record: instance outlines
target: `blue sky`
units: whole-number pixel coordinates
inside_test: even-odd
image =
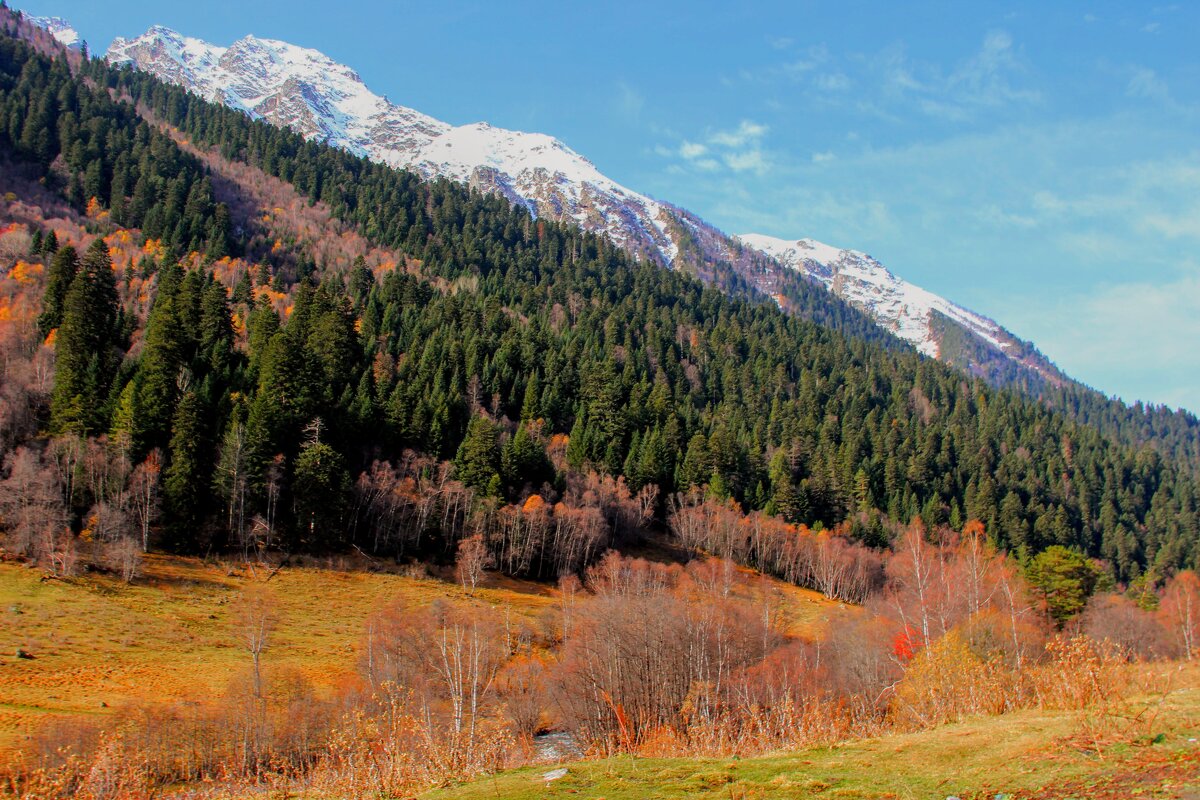
[[[96,50],[118,35],[135,36],[155,22],[224,45],[248,33],[317,48],[356,69],[374,91],[451,123],[479,121],[557,135],[619,182],[690,209],[729,232],[813,238],[870,252],[900,275],[991,317],[1038,346],[1070,374],[1110,394],[1200,410],[1200,48],[1200,6],[1119,3],[667,2],[618,3],[524,2],[214,2],[178,4],[136,1],[28,0],[20,8],[69,18]]]

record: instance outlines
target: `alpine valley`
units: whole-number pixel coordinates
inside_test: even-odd
[[[623,186],[602,174],[592,162],[552,136],[501,129],[482,122],[455,127],[372,93],[354,70],[318,52],[280,41],[247,36],[224,48],[157,25],[136,38],[114,40],[106,56],[112,64],[133,66],[217,102],[379,162],[416,171],[426,178],[443,177],[504,196],[540,217],[572,222],[605,236],[631,253],[718,280],[721,274],[735,273],[752,289],[787,305],[785,286],[797,275],[813,280],[871,317],[880,327],[932,356],[999,383],[1024,382],[1060,384],[1067,379],[1046,357],[995,322],[899,278],[869,255],[808,240],[784,241],[760,235],[727,236],[690,212]]]
[[[0,2],[0,703],[0,798],[68,800],[468,798],[641,797],[782,800],[795,797],[1186,798],[1200,791],[1200,421],[1188,413],[1112,400],[1072,380],[998,324],[899,278],[869,254],[808,240],[725,234],[692,213],[621,186],[556,138],[476,124],[453,126],[370,93],[356,73],[315,51],[253,36],[219,47],[158,27],[96,55],[62,18],[30,18]],[[121,22],[135,0],[110,0],[105,22]]]

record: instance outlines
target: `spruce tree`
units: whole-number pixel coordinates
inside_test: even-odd
[[[172,523],[174,544],[182,547],[197,540],[206,502],[210,495],[210,458],[207,440],[204,409],[197,394],[189,389],[181,398],[172,420],[169,452],[170,462],[164,474],[163,492],[166,510]]]
[[[343,457],[328,444],[315,439],[305,445],[296,458],[294,476],[294,493],[296,512],[296,522],[303,537],[303,543],[309,547],[327,546],[333,543],[335,530],[333,525],[339,517],[349,483],[349,479]]]
[[[39,331],[44,338],[52,330],[59,327],[62,322],[64,304],[67,294],[79,268],[79,259],[74,247],[67,245],[58,250],[54,255],[49,266],[46,289],[43,300],[43,310],[38,319]]]
[[[466,435],[461,444],[455,459],[455,477],[464,484],[486,491],[493,485],[493,479],[498,477],[501,452],[499,444],[499,432],[495,424],[482,415],[476,415],[469,423]]]
[[[98,238],[89,248],[64,300],[63,317],[56,340],[56,369],[51,401],[51,430],[55,433],[67,432],[94,433],[107,427],[104,417],[104,409],[119,359],[114,347],[117,332],[118,296],[106,244]]]

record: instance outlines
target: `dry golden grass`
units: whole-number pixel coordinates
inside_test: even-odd
[[[231,679],[249,666],[249,658],[231,634],[230,605],[245,584],[264,581],[269,573],[260,567],[253,576],[244,566],[209,564],[198,559],[155,555],[147,556],[144,576],[131,586],[101,574],[69,580],[44,580],[41,571],[0,562],[0,758],[19,746],[46,717],[106,714],[131,703],[156,703],[206,698],[222,692]],[[310,568],[284,568],[265,582],[278,601],[281,620],[265,660],[269,666],[299,669],[320,691],[331,692],[354,672],[367,617],[395,601],[418,605],[466,595],[463,589],[452,581],[378,573]],[[794,635],[816,635],[832,617],[847,612],[845,606],[810,591],[771,581],[773,611]],[[532,621],[557,604],[557,591],[544,584],[491,575],[474,597]],[[28,652],[34,659],[16,658],[18,648]]]
[[[40,720],[52,715],[103,714],[132,702],[158,702],[208,697],[223,690],[232,677],[247,667],[248,659],[231,634],[229,607],[244,584],[264,581],[268,573],[260,568],[253,577],[243,568],[207,564],[197,559],[150,555],[146,560],[145,576],[131,587],[106,576],[88,576],[68,581],[44,580],[42,572],[9,563],[0,564],[0,755],[19,745]],[[459,585],[430,578],[417,579],[398,575],[305,568],[285,568],[265,582],[278,601],[281,620],[266,658],[269,664],[299,669],[321,690],[330,691],[356,668],[358,647],[368,615],[397,600],[418,605],[465,594]],[[542,585],[502,578],[476,591],[475,597],[531,619],[555,602],[552,593]],[[18,648],[34,658],[16,658]]]

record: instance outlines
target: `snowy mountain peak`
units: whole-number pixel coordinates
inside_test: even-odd
[[[654,256],[669,264],[678,252],[666,231],[671,215],[663,206],[608,179],[591,162],[551,135],[504,130],[483,122],[453,126],[373,94],[355,71],[318,51],[271,39],[246,36],[226,48],[186,37],[157,25],[133,40],[116,39],[106,56],[112,63],[133,65],[206,97],[358,154],[394,166],[412,169],[427,177],[446,177],[502,194],[542,217],[575,222],[590,230],[602,233],[639,254]]]
[[[774,258],[782,264],[818,280],[833,292],[872,316],[878,323],[916,346],[921,352],[934,357],[940,357],[940,343],[935,330],[933,313],[938,312],[1004,353],[1014,348],[1015,340],[996,323],[911,283],[897,277],[879,262],[863,252],[835,247],[810,239],[786,240],[758,234],[745,234],[738,237],[745,244]]]
[[[82,39],[76,30],[64,18],[53,16],[46,17],[34,16],[28,16],[29,21],[48,32],[61,44],[70,48],[79,49],[82,45]]]
[[[839,249],[807,238],[790,241],[755,235],[741,237],[744,246],[685,211],[655,201],[607,178],[593,163],[551,135],[506,130],[483,122],[454,126],[371,93],[357,72],[320,52],[281,41],[247,36],[223,48],[157,25],[133,40],[114,40],[107,56],[112,63],[132,65],[214,101],[391,166],[412,169],[427,178],[443,177],[502,195],[542,218],[572,222],[606,237],[638,256],[654,258],[669,266],[679,262],[703,269],[703,262],[720,262],[769,295],[773,293],[771,272],[790,268],[816,280],[928,355],[956,360],[941,350],[945,318],[970,334],[968,338],[1002,360],[1029,362],[1030,348],[991,321],[898,278],[864,252]],[[768,255],[771,266],[745,260],[746,248]]]

